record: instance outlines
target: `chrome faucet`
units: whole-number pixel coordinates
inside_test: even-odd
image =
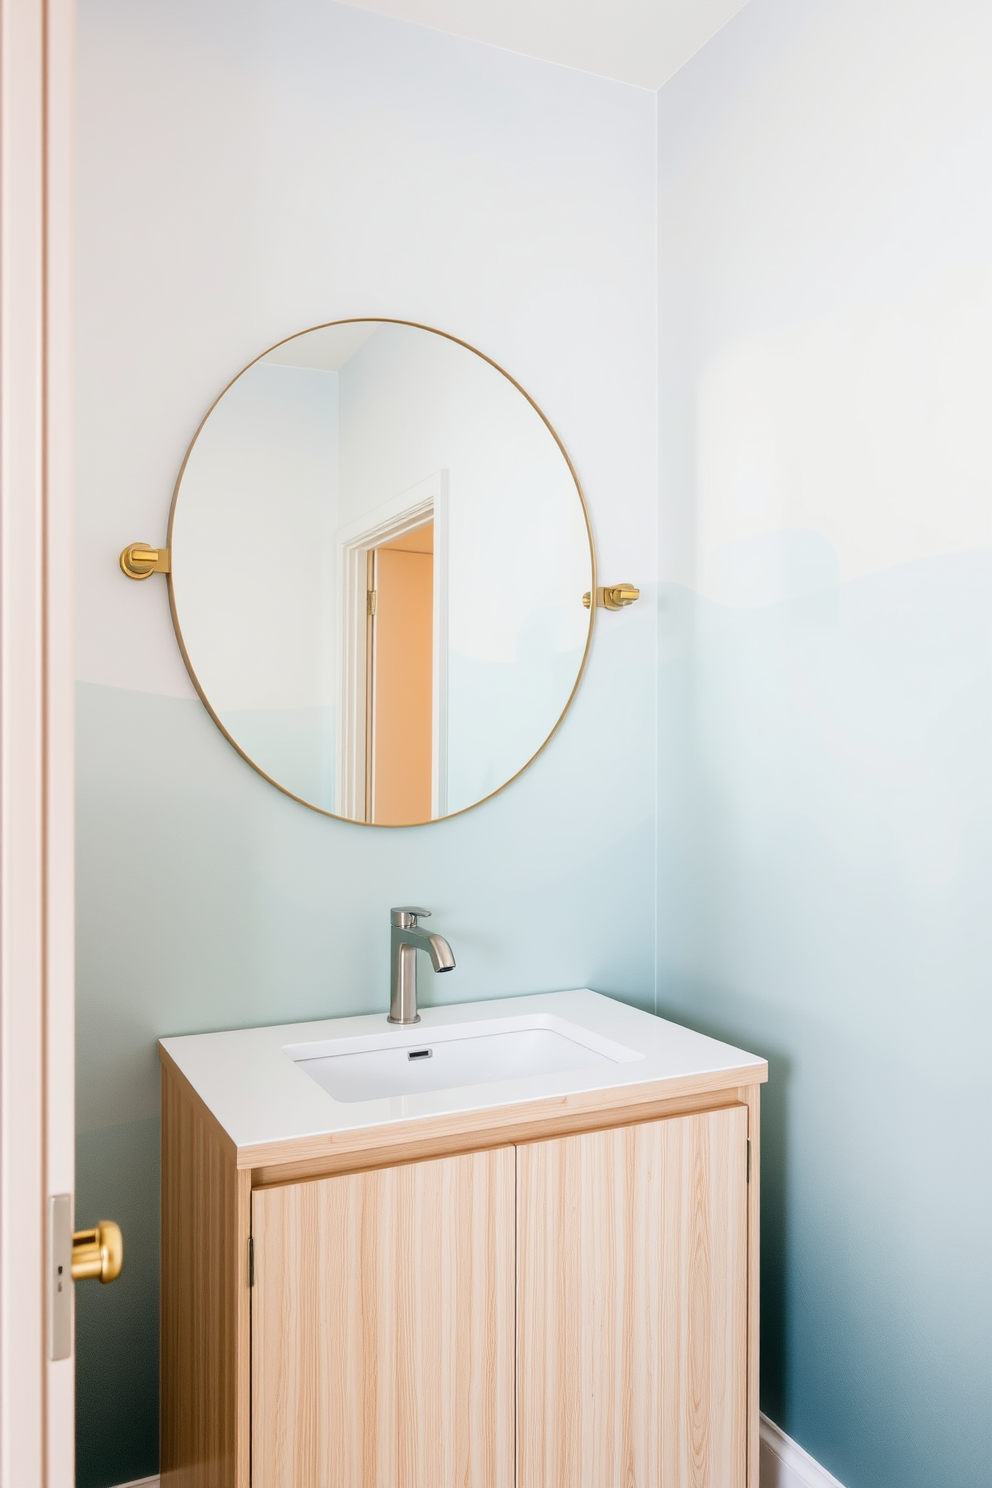
[[[455,960],[450,945],[444,937],[429,932],[418,926],[418,918],[430,917],[430,910],[414,907],[391,908],[391,997],[388,1021],[395,1024],[414,1024],[420,1021],[418,1009],[416,955],[417,949],[429,953],[435,973],[454,970]]]

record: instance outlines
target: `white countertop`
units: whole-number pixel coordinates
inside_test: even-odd
[[[165,1038],[160,1044],[238,1149],[340,1133],[589,1092],[681,1081],[724,1071],[742,1071],[741,1084],[766,1078],[763,1059],[590,990],[586,989],[421,1009],[421,1023],[414,1028],[390,1026],[382,1014]],[[350,1041],[383,1035],[400,1047],[427,1042],[432,1029],[464,1027],[466,1038],[483,1031],[478,1025],[531,1014],[546,1014],[563,1019],[642,1056],[571,1072],[538,1075],[387,1098],[341,1102],[325,1091],[285,1051],[305,1044]]]

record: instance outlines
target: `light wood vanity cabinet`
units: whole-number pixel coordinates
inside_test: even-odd
[[[699,1488],[757,1488],[757,1083],[651,1098],[646,1086],[425,1120],[278,1148],[238,1150],[178,1068],[163,1053],[162,1466],[164,1488]]]
[[[514,1147],[503,1148],[263,1189],[253,1194],[252,1217],[255,1265],[252,1313],[252,1488],[422,1488],[480,1484],[511,1488],[514,1480]]]
[[[737,1108],[676,1117],[525,1145],[517,1149],[517,1443],[519,1488],[627,1488],[743,1488],[746,1481],[747,1291],[747,1109]]]

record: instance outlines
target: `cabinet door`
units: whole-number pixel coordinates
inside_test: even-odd
[[[252,1488],[513,1488],[514,1152],[513,1147],[258,1191],[253,1194]]]
[[[744,1488],[746,1476],[747,1108],[731,1108],[518,1147],[517,1488]]]

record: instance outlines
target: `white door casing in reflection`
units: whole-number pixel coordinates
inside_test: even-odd
[[[336,533],[339,609],[341,698],[337,742],[337,814],[359,821],[367,820],[366,784],[367,762],[367,667],[368,595],[367,554],[372,550],[388,544],[431,521],[433,525],[432,708],[432,759],[431,816],[446,815],[447,713],[447,634],[448,471],[440,470]]]

